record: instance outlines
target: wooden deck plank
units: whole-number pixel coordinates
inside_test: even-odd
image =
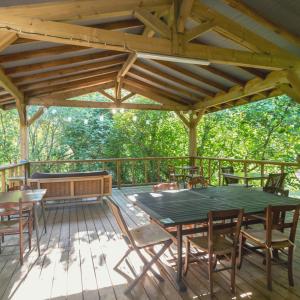
[[[19,265],[17,247],[4,249],[3,254],[14,253],[10,256],[0,255],[0,300],[32,299],[51,299],[55,300],[68,299],[126,300],[130,299],[149,300],[159,299],[166,300],[209,299],[208,290],[207,272],[205,264],[192,264],[185,281],[189,290],[185,293],[179,293],[175,288],[173,279],[176,251],[174,247],[162,258],[163,263],[168,265],[165,271],[158,263],[155,267],[165,279],[164,283],[159,282],[149,272],[133,291],[131,296],[124,295],[124,291],[134,276],[134,273],[139,273],[143,265],[139,258],[134,253],[129,256],[128,261],[121,264],[120,269],[126,276],[114,270],[114,266],[128,248],[127,244],[122,238],[118,227],[108,206],[103,205],[68,207],[47,210],[48,232],[41,237],[41,246],[42,254],[38,259],[35,238],[32,251],[26,255],[23,267]],[[300,298],[300,255],[299,251],[300,239],[300,230],[297,230],[297,237],[294,264],[294,271],[295,287],[288,287],[287,272],[282,266],[273,266],[273,292],[266,289],[266,280],[265,267],[262,263],[262,258],[255,254],[246,255],[242,269],[237,272],[237,292],[236,299],[290,299],[295,300]],[[114,189],[113,196],[121,207],[126,221],[132,228],[149,222],[149,217],[126,198],[126,194],[151,190],[150,186],[145,187],[125,188],[120,190]],[[215,274],[214,299],[232,299],[229,287],[229,272]],[[15,237],[7,237],[5,242],[14,241]]]

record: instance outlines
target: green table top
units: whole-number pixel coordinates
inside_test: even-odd
[[[168,227],[181,224],[189,224],[206,221],[208,212],[212,210],[224,210],[236,208],[243,208],[246,214],[251,214],[263,212],[265,207],[271,204],[276,205],[285,204],[300,204],[300,199],[274,195],[254,188],[226,186],[219,187],[211,187],[200,189],[188,190],[141,193],[133,195],[128,195],[129,199],[135,201],[138,206],[164,227]]]

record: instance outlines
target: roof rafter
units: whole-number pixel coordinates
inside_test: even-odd
[[[194,1],[195,0],[182,0],[180,7],[177,23],[177,30],[179,33],[183,33],[185,30],[185,24],[190,14]]]
[[[170,39],[171,37],[171,31],[167,25],[156,16],[146,9],[140,8],[138,8],[134,10],[134,16],[140,20],[142,22],[149,28],[150,28],[157,33],[163,37]]]
[[[79,19],[82,20],[92,20],[111,17],[122,16],[129,16],[136,7],[144,7],[151,10],[154,10],[171,5],[171,0],[119,0],[109,1],[87,0],[81,3],[75,0],[67,0],[62,1],[58,1],[46,3],[32,4],[29,5],[15,6],[0,8],[0,16],[7,14],[18,16],[23,16],[25,10],[28,17],[41,18],[45,20],[62,21],[71,21]]]
[[[12,33],[0,32],[0,52],[2,51],[9,46],[14,42],[16,41],[18,37],[16,33]]]
[[[24,95],[6,74],[4,70],[0,67],[0,86],[1,86],[8,92],[13,96],[16,102],[16,106],[19,116],[21,126],[26,124],[26,106],[24,102]],[[2,51],[4,48],[4,46],[7,47],[15,40],[16,36],[15,34],[13,35],[9,33],[4,33],[2,31],[0,37],[2,37],[4,41],[2,45]]]
[[[114,50],[124,52],[148,52],[167,55],[173,55],[172,48],[173,43],[167,39],[155,38],[150,38],[127,33],[85,27],[77,25],[32,19],[28,18],[5,15],[0,19],[0,29],[4,31],[17,32],[21,36],[32,38],[39,40],[57,42],[74,45]],[[295,65],[295,60],[282,55],[273,55],[256,53],[255,55],[246,51],[242,51],[188,43],[181,49],[180,55],[184,57],[209,60],[211,62],[236,65],[251,66],[270,69],[277,69],[288,68]],[[296,63],[300,63],[297,59]]]
[[[289,57],[293,57],[293,56],[281,48],[276,45],[253,32],[244,27],[238,23],[228,18],[214,10],[201,3],[198,2],[193,5],[193,17],[197,18],[198,17],[214,19],[217,24],[217,28],[216,31],[239,43],[245,47],[255,52],[262,53],[267,53],[281,55],[285,55]]]
[[[256,11],[251,8],[246,4],[238,0],[223,0],[225,3],[244,14],[251,18],[263,26],[267,28],[278,35],[288,40],[299,47],[300,47],[300,38],[291,33],[283,28],[276,25],[270,21],[263,17]]]
[[[217,94],[212,98],[206,100],[195,105],[194,104],[194,108],[205,108],[218,105],[249,96],[262,92],[276,88],[279,84],[288,83],[287,75],[287,71],[272,71],[264,80],[259,78],[255,78],[249,81],[243,86],[235,86],[229,89],[228,93],[221,93]]]

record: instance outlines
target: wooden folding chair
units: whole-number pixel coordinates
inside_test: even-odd
[[[263,191],[275,194],[279,194],[284,196],[288,196],[289,192],[288,190],[284,190],[284,181],[287,174],[285,173],[274,173],[268,175],[268,178],[264,187],[263,186]]]
[[[29,249],[31,249],[32,227],[33,222],[32,211],[32,205],[29,203],[24,203],[21,198],[18,203],[12,202],[0,203],[0,236],[4,237],[6,235],[19,235],[19,242],[18,247],[19,245],[20,261],[21,265],[23,264],[24,244],[24,234],[26,227],[28,228],[29,240]],[[8,217],[12,215],[18,215],[18,218],[13,218],[9,219]],[[1,240],[0,242],[0,254],[1,252]],[[2,238],[2,242],[4,241]]]
[[[232,293],[235,293],[235,284],[236,262],[238,243],[243,214],[243,210],[235,209],[234,210],[212,211],[208,212],[208,236],[195,236],[186,238],[186,250],[184,274],[187,273],[190,261],[190,255],[194,256],[190,251],[190,246],[201,251],[201,256],[208,255],[208,264],[209,286],[211,298],[213,294],[213,272],[217,272],[225,270],[231,269],[231,289]],[[231,262],[230,266],[222,268],[216,268],[218,258],[231,255]],[[194,257],[198,260],[198,256]]]
[[[141,278],[150,270],[153,274],[158,280],[163,281],[163,279],[152,267],[153,265],[173,242],[170,235],[160,227],[156,224],[153,223],[141,226],[131,230],[129,230],[118,205],[109,197],[107,202],[115,218],[124,238],[127,243],[129,248],[119,262],[115,265],[114,269],[117,269],[124,259],[133,251],[135,251],[144,263],[144,267],[140,275],[136,278],[133,281],[125,291],[125,293],[129,293],[136,285]],[[157,245],[162,245],[162,248],[153,256],[152,252],[147,251],[153,258],[148,262],[144,256],[141,251],[142,249],[147,250],[148,248],[152,248]]]
[[[174,166],[170,165],[168,167],[168,176],[169,182],[174,182],[174,181],[178,183],[178,185],[180,181],[184,181],[185,176],[184,174],[176,173],[176,170]]]
[[[293,260],[294,245],[299,213],[300,205],[285,205],[275,206],[269,205],[266,210],[266,215],[264,228],[258,229],[245,229],[241,230],[240,241],[240,248],[239,252],[240,254],[239,269],[242,264],[243,251],[246,241],[252,245],[254,245],[252,249],[260,249],[264,251],[265,257],[267,276],[267,283],[268,289],[272,290],[271,262],[272,258],[278,258],[278,251],[284,252],[284,249],[288,249],[287,255],[288,259],[287,264],[289,285],[294,286],[293,273],[293,268],[292,264]],[[287,212],[293,213],[292,222],[287,222],[285,217]],[[289,234],[285,233],[286,228],[290,230]],[[259,219],[263,219],[260,216]]]

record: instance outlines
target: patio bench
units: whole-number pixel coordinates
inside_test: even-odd
[[[111,195],[112,191],[112,176],[106,171],[96,171],[92,172],[85,172],[63,173],[35,173],[26,181],[32,188],[43,189],[47,189],[47,192],[44,198],[44,201],[78,200],[86,198],[95,198],[100,201],[93,201],[93,203],[100,202],[103,196]]]

